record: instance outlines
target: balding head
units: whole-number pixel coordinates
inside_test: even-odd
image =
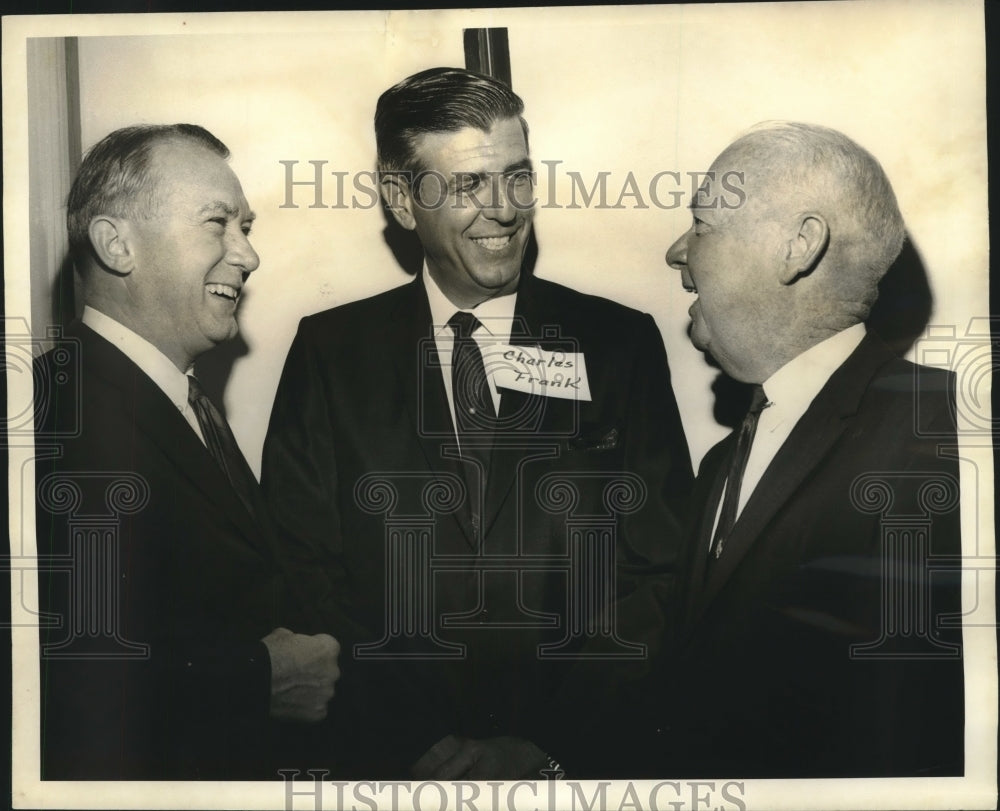
[[[743,167],[746,173],[744,189],[750,206],[755,204],[754,198],[773,209],[821,212],[827,219],[830,229],[829,252],[841,270],[842,294],[863,306],[865,317],[876,297],[878,283],[900,253],[905,235],[904,225],[892,187],[880,164],[869,152],[841,133],[826,127],[794,122],[764,122],[753,127],[729,146],[715,162]]]
[[[694,225],[672,245],[667,256],[668,263],[682,272],[684,287],[700,295],[692,310],[692,342],[710,352],[730,375],[746,382],[760,382],[797,355],[830,336],[866,318],[876,298],[879,281],[900,252],[905,231],[892,188],[875,158],[841,133],[819,126],[780,122],[757,125],[726,148],[713,163],[705,181],[692,202]],[[740,205],[734,208],[726,193],[738,178],[741,182]]]
[[[89,152],[74,183],[68,203],[68,221],[72,243],[82,256],[84,303],[121,323],[154,346],[184,373],[199,355],[237,334],[236,310],[246,281],[260,262],[248,239],[253,217],[239,180],[226,161],[229,150],[202,127],[183,125],[129,127],[107,136]]]

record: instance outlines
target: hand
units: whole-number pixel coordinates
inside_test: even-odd
[[[533,743],[524,739],[508,736],[485,739],[470,739],[449,735],[437,742],[410,768],[414,778],[422,780],[454,780],[459,779],[474,780],[497,779],[541,779],[540,770],[548,765],[548,756]]]
[[[268,649],[271,662],[271,687],[270,714],[272,718],[285,721],[316,722],[323,720],[327,714],[327,704],[334,694],[334,684],[341,674],[336,663],[341,645],[329,634],[306,635],[294,633],[286,628],[277,628],[262,640]]]
[[[434,779],[440,767],[459,752],[467,740],[454,735],[450,734],[437,742],[420,757],[410,768],[411,775],[416,779],[423,780]]]

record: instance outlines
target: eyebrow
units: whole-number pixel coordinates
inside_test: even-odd
[[[201,207],[198,212],[199,216],[216,212],[221,212],[225,214],[230,218],[235,219],[240,218],[240,209],[230,204],[220,200],[209,203]],[[241,220],[245,222],[253,222],[256,218],[256,213],[251,210]]]
[[[525,158],[517,162],[509,165],[499,172],[502,175],[507,175],[518,171],[525,170],[533,171],[533,167],[530,158]],[[497,173],[490,171],[459,170],[453,173],[453,177],[474,178],[485,179]]]
[[[506,167],[503,173],[506,174],[516,171],[526,169],[529,171],[533,171],[533,166],[530,158],[526,157],[519,161]]]

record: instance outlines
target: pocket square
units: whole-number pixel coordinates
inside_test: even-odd
[[[611,450],[618,446],[619,438],[619,432],[616,427],[606,431],[584,432],[579,436],[569,440],[567,443],[569,451]]]

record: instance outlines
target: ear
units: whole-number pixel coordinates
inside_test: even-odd
[[[399,174],[383,174],[380,180],[380,193],[385,204],[399,225],[407,230],[414,230],[417,225],[412,211],[414,203],[409,182]]]
[[[800,216],[797,231],[793,237],[787,244],[786,254],[780,280],[785,285],[791,284],[799,278],[808,274],[816,267],[826,250],[829,240],[829,226],[824,216],[813,211]]]
[[[103,266],[112,271],[121,275],[129,275],[134,268],[134,259],[127,222],[117,217],[98,215],[91,220],[88,230],[91,244],[97,257]]]

